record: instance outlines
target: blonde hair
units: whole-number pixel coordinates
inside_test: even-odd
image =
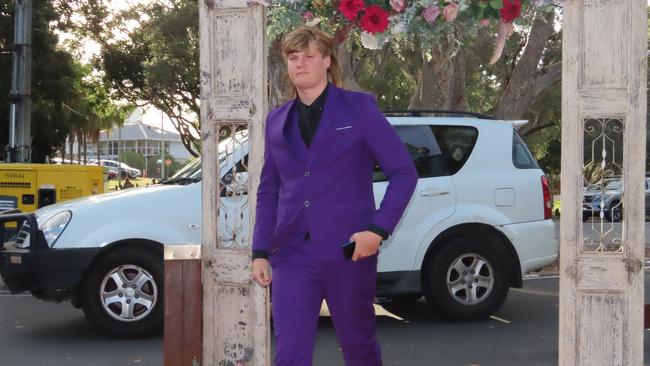
[[[342,87],[342,72],[336,56],[336,51],[333,39],[320,29],[314,27],[302,26],[287,34],[282,42],[281,48],[285,64],[288,57],[291,53],[304,51],[310,48],[310,44],[314,44],[324,58],[330,56],[330,65],[327,71],[328,80],[338,87]],[[297,91],[295,87],[291,82],[287,73],[284,77],[291,98],[297,97]]]

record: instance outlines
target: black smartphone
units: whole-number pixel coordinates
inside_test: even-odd
[[[351,259],[354,253],[355,249],[355,245],[356,245],[354,241],[352,241],[342,245],[342,247],[343,253],[345,258],[350,259]]]

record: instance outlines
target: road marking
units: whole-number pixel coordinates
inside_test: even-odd
[[[510,324],[511,322],[511,321],[492,315],[490,316],[491,319],[499,321],[506,324]]]
[[[19,294],[15,295],[9,294],[0,294],[0,298],[5,297],[30,297],[33,295],[25,294]]]
[[[550,275],[546,276],[534,275],[527,275],[522,279],[527,280],[531,280],[548,279],[559,278],[559,275]]]

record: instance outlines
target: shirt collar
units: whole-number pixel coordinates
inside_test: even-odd
[[[330,82],[329,84],[329,81],[322,93],[318,96],[314,102],[310,105],[309,106],[305,104],[298,98],[298,106],[302,109],[308,109],[310,110],[320,108],[322,109],[324,106]]]

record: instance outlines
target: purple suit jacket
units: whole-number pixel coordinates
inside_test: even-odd
[[[392,234],[414,191],[418,176],[411,158],[395,130],[380,112],[372,94],[343,90],[330,83],[320,123],[309,149],[300,135],[295,99],[273,110],[267,117],[265,136],[265,155],[257,195],[256,220],[253,235],[253,250],[265,250],[272,255],[286,245],[297,243],[309,231],[313,243],[322,248],[321,256],[333,259],[344,258],[340,248],[354,232],[366,230],[367,226],[372,223]],[[373,188],[373,169],[377,162],[390,182],[379,209],[375,207]]]

